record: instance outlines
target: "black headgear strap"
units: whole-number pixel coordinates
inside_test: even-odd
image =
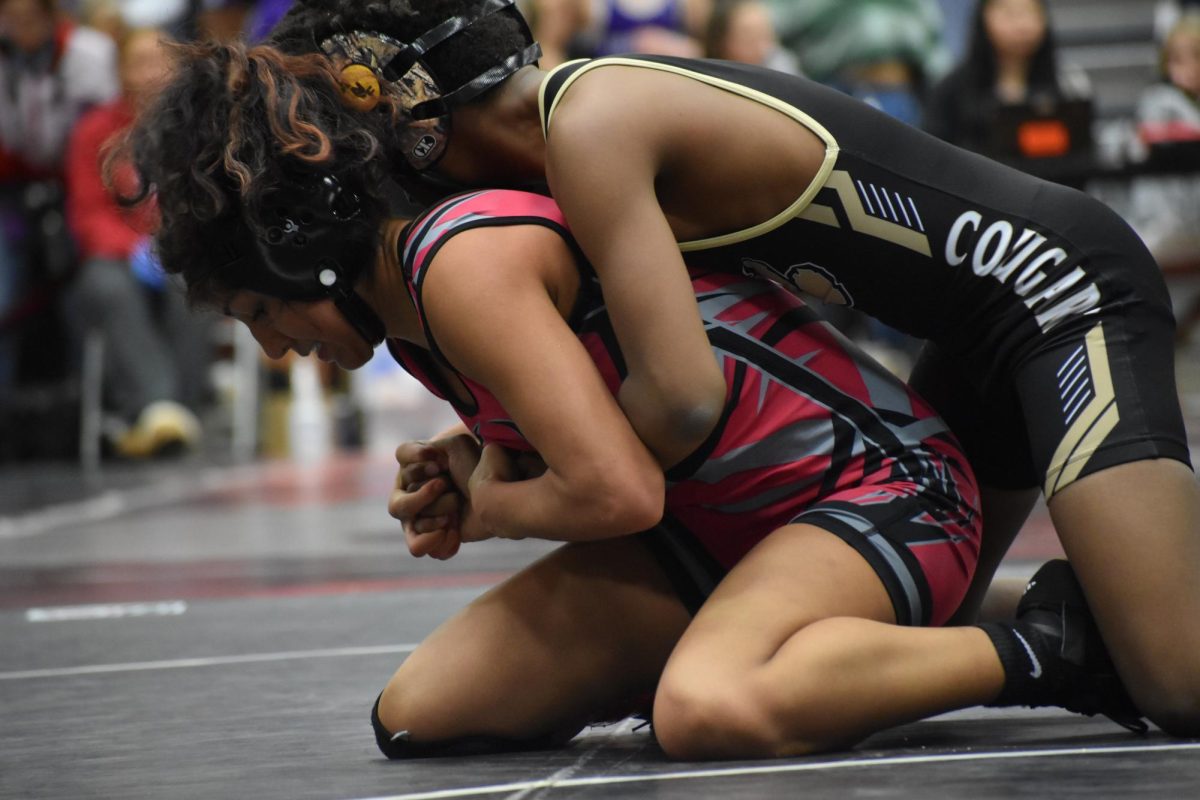
[[[387,81],[394,82],[404,76],[428,51],[477,22],[514,6],[516,0],[487,0],[479,8],[443,21],[410,43],[404,45],[391,59],[380,65],[380,72]],[[446,95],[419,104],[412,109],[413,117],[419,120],[442,116],[455,106],[468,102],[520,68],[536,62],[541,55],[540,44],[533,43]],[[526,38],[533,40],[523,17],[517,15],[526,29]]]
[[[536,62],[542,54],[540,45],[535,42],[507,59],[442,97],[429,100],[414,107],[412,111],[414,119],[424,119],[446,115],[453,108],[467,103],[521,68]]]
[[[355,290],[353,285],[347,281],[339,279],[328,291],[336,306],[351,325],[373,349],[383,342],[386,334],[385,325],[375,312]]]

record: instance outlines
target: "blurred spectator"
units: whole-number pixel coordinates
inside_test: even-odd
[[[242,25],[244,36],[248,42],[259,42],[266,38],[270,31],[293,4],[293,0],[258,0],[249,7]]]
[[[165,31],[174,39],[191,39],[195,31],[196,18],[205,0],[60,0],[60,9],[68,10],[72,17],[82,24],[109,34],[115,41],[123,30],[151,27]]]
[[[1080,70],[1059,64],[1045,0],[981,0],[976,11],[971,39],[966,57],[933,91],[927,107],[925,125],[927,130],[942,139],[979,152],[988,153],[1000,106],[1042,101],[1053,103],[1065,99],[1082,99],[1090,96],[1090,86],[1085,74]]]
[[[107,436],[116,453],[126,457],[143,457],[184,449],[196,444],[200,430],[195,413],[206,399],[212,338],[206,320],[188,310],[182,292],[172,290],[154,259],[146,233],[154,222],[145,208],[136,219],[117,205],[104,180],[104,162],[110,145],[132,122],[139,107],[145,103],[168,73],[171,59],[159,30],[138,28],[122,36],[119,51],[121,96],[111,103],[92,110],[81,119],[70,140],[66,168],[68,224],[80,251],[82,266],[62,294],[63,317],[77,343],[90,331],[98,331],[104,340],[104,391],[106,410],[113,414]],[[125,165],[113,165],[110,173],[117,189],[132,194],[134,176]]]
[[[977,0],[938,0],[943,20],[943,34],[942,38],[948,57],[949,63],[957,63],[965,56],[970,27]]]
[[[1194,165],[1200,148],[1200,10],[1181,16],[1166,35],[1161,54],[1162,80],[1144,90],[1139,100],[1136,121],[1139,135],[1153,157],[1163,163],[1181,155]],[[1135,180],[1132,187],[1130,221],[1167,273],[1194,273],[1200,270],[1200,176],[1190,174],[1146,176]],[[1191,311],[1179,314],[1182,332],[1199,309],[1199,305]]]
[[[112,40],[102,33],[77,26],[59,16],[54,0],[0,0],[0,389],[8,389],[16,380],[20,332],[40,317],[48,288],[74,265],[62,224],[60,179],[63,154],[69,132],[86,107],[111,99],[118,91]]]
[[[121,20],[127,29],[140,28],[153,28],[168,31],[174,34],[181,33],[184,26],[188,24],[195,11],[194,6],[199,4],[188,0],[101,0],[102,4],[116,4]]]
[[[944,73],[950,58],[942,43],[942,16],[938,0],[768,0],[776,15],[779,33],[785,47],[799,59],[800,66],[808,76],[866,101],[908,124],[917,124],[921,117],[922,99],[927,85]]]
[[[795,57],[781,47],[770,8],[761,0],[716,0],[706,28],[704,40],[704,55],[709,58],[721,59],[762,66],[797,75],[799,67]]]
[[[78,8],[72,12],[71,16],[81,24],[106,34],[115,42],[125,25],[121,12],[121,5],[119,0],[85,0],[78,4]]]
[[[578,0],[521,0],[520,5],[521,10],[531,26],[535,39],[540,43],[543,55],[538,64],[544,69],[552,69],[568,60],[574,41],[586,24],[586,4]]]
[[[1200,12],[1200,0],[1160,0],[1155,10],[1154,21],[1157,41],[1164,42],[1168,33],[1185,13]]]
[[[149,28],[159,29],[173,39],[185,41],[206,37],[229,39],[257,31],[264,25],[268,27],[277,19],[275,7],[282,4],[271,0],[79,0],[79,18],[98,27],[107,27],[103,20],[115,18],[124,29]]]
[[[907,124],[916,125],[921,121],[923,101],[929,82],[944,73],[950,57],[942,44],[942,15],[938,0],[766,0],[774,13],[782,43],[798,60],[804,74],[870,104]],[[905,378],[921,343],[847,307],[822,306],[818,310],[896,374]]]
[[[711,11],[712,0],[531,0],[530,13],[536,35],[544,50],[543,67],[550,68],[571,58],[594,57],[624,53],[644,53],[693,57],[703,54],[700,40]]]

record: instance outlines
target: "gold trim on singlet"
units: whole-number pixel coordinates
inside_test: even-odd
[[[928,236],[897,223],[870,214],[863,205],[850,174],[844,170],[834,170],[826,182],[827,186],[836,192],[851,228],[856,231],[906,248],[930,258],[932,253]],[[814,203],[801,216],[806,219],[840,228],[834,209]],[[908,216],[898,195],[897,200],[902,213]]]
[[[1093,396],[1064,435],[1053,455],[1044,486],[1044,494],[1047,499],[1077,479],[1092,456],[1116,426],[1120,419],[1102,325],[1097,323],[1085,337],[1087,358],[1095,391]]]
[[[821,139],[825,145],[825,157],[813,180],[797,199],[781,212],[770,219],[752,227],[719,236],[678,243],[682,252],[700,251],[740,243],[766,234],[780,227],[792,219],[802,216],[816,195],[825,185],[834,167],[840,147],[831,133],[808,114],[777,98],[745,86],[701,73],[666,64],[619,57],[593,59],[564,81],[548,111],[545,107],[546,89],[553,75],[558,71],[581,62],[577,60],[564,63],[547,74],[539,91],[539,103],[544,137],[548,137],[550,120],[559,103],[571,85],[585,73],[597,67],[613,65],[646,68],[684,76],[760,103],[794,119]]]

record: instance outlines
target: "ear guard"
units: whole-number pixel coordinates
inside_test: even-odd
[[[222,283],[287,300],[316,300],[331,297],[348,321],[373,348],[385,338],[384,324],[354,289],[357,279],[376,262],[379,214],[366,207],[365,192],[355,191],[349,178],[320,174],[294,178],[264,197],[262,218],[256,227],[244,219],[229,219],[229,237],[216,244],[215,260]]]
[[[335,34],[321,43],[322,52],[341,65],[342,96],[347,105],[357,110],[370,111],[378,105],[386,85],[409,120],[400,133],[402,149],[410,166],[419,173],[430,168],[443,156],[448,139],[450,110],[474,99],[523,67],[536,62],[542,52],[522,16],[518,14],[528,45],[478,76],[450,92],[445,92],[442,84],[423,58],[430,50],[468,28],[514,6],[515,0],[487,0],[475,11],[445,20],[407,44],[379,32],[359,31]]]

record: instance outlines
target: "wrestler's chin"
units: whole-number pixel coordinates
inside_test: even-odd
[[[373,353],[367,347],[350,349],[323,344],[318,346],[315,353],[320,361],[327,363],[332,363],[345,370],[355,370],[361,367],[369,361]]]

